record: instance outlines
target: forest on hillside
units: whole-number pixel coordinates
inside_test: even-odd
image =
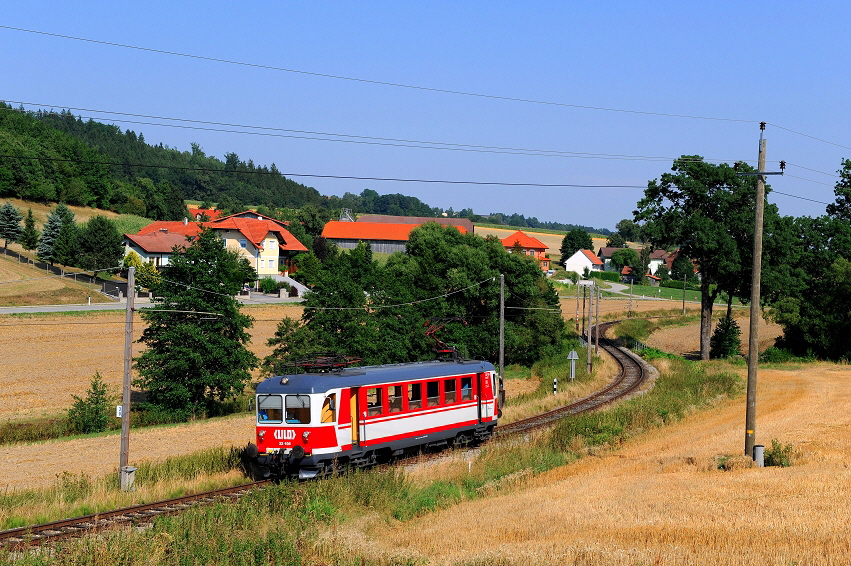
[[[472,209],[455,210],[431,206],[414,197],[396,193],[381,195],[368,187],[359,194],[347,193],[342,196],[324,196],[316,189],[294,181],[282,175],[275,165],[256,165],[252,159],[243,160],[234,152],[227,153],[224,160],[206,155],[198,143],[191,143],[191,151],[181,151],[163,144],[147,144],[143,134],[93,120],[84,120],[69,111],[28,111],[0,102],[0,195],[42,202],[63,202],[73,205],[89,206],[161,220],[179,220],[186,214],[182,200],[193,200],[219,204],[219,208],[233,210],[262,206],[268,209],[299,209],[309,205],[324,210],[327,216],[335,218],[343,208],[358,213],[435,217],[449,216],[521,227],[569,230],[576,225],[541,221],[518,214],[491,213],[487,216],[474,214]],[[610,230],[582,226],[589,231],[606,233]]]

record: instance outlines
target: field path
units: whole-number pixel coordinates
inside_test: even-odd
[[[609,453],[604,453],[546,473],[518,492],[462,504],[386,530],[365,544],[383,546],[384,555],[427,556],[434,564],[492,557],[511,557],[507,563],[656,564],[816,564],[841,563],[849,557],[848,510],[851,506],[851,470],[847,461],[851,440],[846,431],[851,423],[851,369],[829,364],[813,364],[797,370],[761,370],[757,406],[757,439],[768,446],[773,437],[794,445],[803,453],[795,467],[718,471],[715,458],[718,454],[737,455],[743,451],[745,403],[742,397],[715,410],[697,413],[672,426],[650,432]],[[456,525],[476,525],[476,537]],[[492,541],[483,550],[481,540]]]

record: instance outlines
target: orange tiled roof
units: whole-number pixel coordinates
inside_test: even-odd
[[[201,229],[206,223],[194,222],[186,222],[185,225],[183,221],[156,221],[144,227],[138,232],[139,236],[156,232],[162,232],[172,234],[181,234],[185,236],[197,236]]]
[[[125,237],[147,253],[171,253],[175,246],[185,248],[188,243],[187,236],[177,233],[156,231],[146,234],[124,234]]]
[[[306,247],[299,241],[277,221],[265,217],[261,219],[240,217],[233,215],[212,223],[210,227],[216,230],[234,230],[239,232],[258,249],[262,247],[265,238],[270,232],[278,234],[280,241],[279,245],[280,249],[288,251],[308,251]]]
[[[580,250],[583,254],[590,262],[591,260],[592,265],[603,266],[604,262],[600,260],[600,258],[594,254],[593,250],[586,250]]]
[[[362,222],[329,221],[325,226],[322,233],[323,238],[335,239],[372,240],[397,241],[407,241],[411,231],[420,226],[416,224],[401,224]],[[466,229],[462,226],[457,226],[458,231],[466,234]]]
[[[189,212],[193,218],[197,218],[199,215],[203,214],[207,216],[211,221],[218,219],[222,215],[222,211],[215,209],[192,208],[188,208]]]
[[[537,239],[528,235],[521,231],[518,231],[502,240],[504,247],[508,248],[512,248],[518,243],[523,249],[533,249],[546,250],[548,247]]]

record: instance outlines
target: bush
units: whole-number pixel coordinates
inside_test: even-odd
[[[85,400],[73,394],[75,401],[73,405],[68,411],[68,426],[70,432],[85,434],[106,431],[109,423],[111,401],[106,384],[103,383],[102,378],[98,372],[92,378]]]
[[[720,320],[710,340],[710,358],[716,359],[733,357],[741,355],[741,342],[740,337],[741,331],[736,321],[728,316]]]
[[[799,362],[811,362],[815,360],[814,356],[800,357],[796,356],[788,350],[772,346],[760,354],[759,359],[759,363],[776,363]]]
[[[590,271],[590,277],[606,281],[620,282],[621,278],[620,274],[616,272],[598,271]]]
[[[791,459],[794,448],[792,444],[782,445],[780,441],[776,439],[772,439],[772,447],[764,452],[764,464],[767,466],[773,466],[786,467],[791,466]]]
[[[259,282],[259,287],[261,292],[270,294],[278,292],[278,284],[276,280],[268,276],[263,278]]]
[[[678,280],[669,279],[660,282],[660,287],[671,288],[682,290],[683,288],[683,284],[682,280]],[[686,289],[694,291],[700,291],[701,289],[699,284],[690,283],[686,283]]]

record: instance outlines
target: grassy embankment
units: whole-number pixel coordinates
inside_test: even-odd
[[[549,431],[531,435],[523,442],[508,440],[490,444],[476,453],[457,453],[440,466],[421,466],[408,472],[396,471],[358,473],[321,482],[297,485],[286,483],[258,492],[233,505],[221,505],[193,510],[175,517],[158,519],[153,529],[140,533],[129,530],[65,544],[57,555],[70,563],[82,559],[102,561],[145,560],[154,563],[210,562],[239,564],[249,555],[256,563],[294,563],[387,564],[410,563],[397,556],[388,557],[363,555],[341,533],[350,527],[365,528],[403,521],[465,501],[519,490],[537,475],[587,455],[616,448],[631,437],[673,421],[694,410],[740,393],[742,380],[730,373],[709,373],[704,366],[678,359],[668,360],[654,388],[646,394],[597,413],[566,418]],[[39,564],[45,558],[36,551],[20,557],[20,564]],[[52,497],[68,497],[61,491],[55,491]]]

